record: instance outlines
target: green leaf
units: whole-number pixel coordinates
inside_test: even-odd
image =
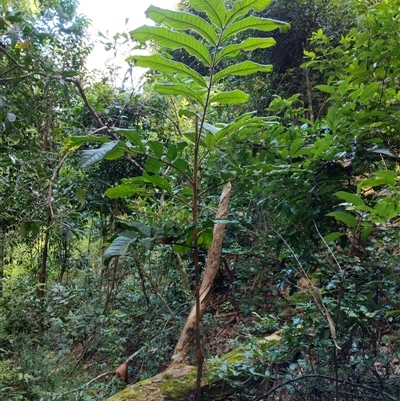
[[[377,171],[372,173],[373,177],[374,176],[380,177],[385,179],[387,184],[393,187],[394,186],[396,185],[397,173],[396,171],[386,170],[380,170],[382,171]]]
[[[240,43],[236,44],[232,44],[225,47],[217,54],[215,61],[217,64],[224,56],[232,57],[237,55],[241,51],[252,51],[256,49],[261,49],[270,47],[276,44],[275,40],[272,38],[253,38],[251,37]]]
[[[189,3],[198,11],[202,12],[206,12],[207,16],[209,17],[210,21],[218,27],[223,29],[226,19],[227,15],[227,11],[224,4],[223,0],[189,0]]]
[[[87,142],[96,142],[107,143],[109,142],[109,138],[105,136],[98,137],[94,136],[75,136],[73,137],[69,137],[65,138],[63,142],[65,151],[66,150],[75,150]]]
[[[187,85],[173,84],[154,84],[154,90],[160,94],[169,95],[175,96],[182,95],[195,100],[203,106],[204,106],[204,98],[200,95],[199,91],[194,90]]]
[[[135,145],[137,145],[142,152],[145,152],[146,150],[145,146],[143,142],[144,141],[143,137],[139,134],[137,130],[133,129],[128,129],[114,128],[114,131],[118,134],[123,136],[130,142]]]
[[[148,172],[156,174],[158,174],[160,170],[164,165],[164,164],[162,161],[149,157],[146,162],[145,166],[145,170]]]
[[[154,248],[155,240],[152,238],[148,237],[140,240],[141,245],[148,250],[152,250]]]
[[[147,191],[143,186],[139,186],[139,184],[133,185],[135,184],[129,183],[123,183],[121,184],[116,186],[108,189],[105,191],[105,195],[111,199],[122,198],[131,196],[137,194],[143,193],[147,193]],[[142,179],[142,177],[139,178]]]
[[[330,212],[332,213],[328,213],[327,216],[333,217],[337,220],[342,222],[351,228],[355,228],[357,225],[357,220],[354,216],[349,213],[345,212]]]
[[[375,177],[366,179],[360,182],[357,186],[357,194],[360,194],[362,189],[365,188],[387,185],[394,186],[396,182],[396,176],[390,173],[392,173],[397,174],[394,172],[389,172],[389,170],[387,175],[383,174],[380,176]],[[378,175],[375,172],[374,175]],[[380,172],[378,173],[382,173],[384,172]]]
[[[185,30],[189,29],[193,30],[208,41],[212,45],[216,45],[218,40],[217,36],[212,26],[203,19],[195,15],[183,12],[180,12],[162,9],[151,5],[146,12],[147,17],[160,24],[164,23],[173,28]]]
[[[171,162],[177,158],[178,152],[177,146],[175,144],[171,144],[168,149],[166,155],[168,161]]]
[[[130,32],[131,37],[139,41],[143,42],[151,40],[164,48],[168,48],[174,50],[181,48],[184,48],[188,53],[204,63],[206,66],[210,66],[211,62],[211,56],[207,48],[193,37],[181,32],[172,31],[168,28],[156,26],[142,26]]]
[[[82,160],[81,167],[87,167],[92,165],[104,159],[107,155],[119,142],[118,140],[115,140],[110,142],[103,144],[101,148],[96,149],[84,150],[82,151],[81,156]]]
[[[126,149],[127,148],[125,143],[122,141],[118,141],[118,146],[116,146],[105,156],[105,160],[115,160],[120,158],[123,156]]]
[[[122,227],[122,228],[139,233],[141,237],[145,238],[148,237],[152,237],[153,235],[153,231],[154,231],[151,226],[146,225],[139,222],[131,222],[121,221],[117,223]]]
[[[223,92],[211,97],[209,101],[211,103],[228,104],[226,105],[233,104],[239,104],[247,102],[249,98],[249,95],[244,92],[240,90],[232,90],[234,91]]]
[[[295,156],[296,152],[299,150],[303,143],[303,139],[301,138],[297,138],[292,142],[289,153],[291,157]]]
[[[173,74],[177,73],[186,76],[190,78],[201,86],[205,88],[207,87],[207,83],[201,75],[194,70],[186,66],[185,64],[167,59],[159,55],[143,56],[134,55],[127,58],[127,61],[132,61],[138,66],[145,68],[150,68],[163,73],[169,73]]]
[[[163,145],[161,142],[155,141],[148,141],[147,144],[152,151],[156,158],[161,159],[163,155]]]
[[[329,244],[330,243],[334,241],[340,237],[344,235],[344,233],[337,232],[333,232],[323,237],[324,241]]]
[[[314,87],[321,91],[327,93],[331,94],[335,94],[336,92],[335,88],[331,86],[327,85],[317,85]]]
[[[284,31],[286,31],[290,28],[290,24],[280,21],[271,19],[254,17],[255,16],[249,16],[230,25],[226,28],[221,37],[221,42],[231,36],[236,35],[240,32],[249,29],[263,31],[271,31],[279,28]]]
[[[198,245],[207,248],[211,245],[213,238],[213,231],[211,230],[205,230],[201,232],[198,238]]]
[[[261,11],[267,7],[273,0],[243,0],[241,1],[236,1],[232,9],[228,12],[227,17],[227,22],[228,24],[236,20],[240,17],[244,15],[251,10],[253,10],[257,12]]]
[[[249,61],[245,61],[235,65],[230,66],[215,74],[213,82],[216,82],[229,75],[241,76],[245,76],[253,74],[257,72],[272,72],[272,65],[264,65],[256,63]]]
[[[339,191],[334,194],[334,195],[341,199],[345,200],[348,203],[350,203],[356,206],[365,206],[365,204],[363,200],[357,195],[356,194],[350,193],[343,191]]]
[[[104,265],[108,265],[112,257],[118,256],[122,256],[127,255],[131,244],[137,240],[137,234],[129,232],[123,232],[117,237],[113,240],[111,244],[104,253],[103,257]]]
[[[154,187],[158,188],[167,192],[167,193],[171,193],[172,191],[171,186],[167,180],[163,178],[158,175],[150,175],[144,171],[143,176],[143,180],[144,182],[153,184]]]
[[[204,122],[203,125],[204,129],[205,129],[214,135],[215,135],[219,132],[221,128],[216,127],[208,123]]]

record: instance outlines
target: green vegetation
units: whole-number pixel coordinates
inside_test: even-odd
[[[128,399],[259,400],[397,400],[400,393],[400,238],[399,139],[400,99],[399,64],[400,1],[274,0],[181,0],[176,11],[150,6],[146,15],[156,23],[114,36],[131,42],[132,48],[148,48],[150,55],[128,55],[126,68],[148,67],[141,90],[116,87],[114,71],[89,73],[84,66],[91,47],[87,18],[77,14],[76,0],[16,1],[0,1],[0,398],[7,400],[124,400]]]

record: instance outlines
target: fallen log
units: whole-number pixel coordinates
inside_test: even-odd
[[[107,401],[134,401],[138,400],[143,401],[191,401],[196,388],[196,382],[197,370],[195,366],[188,365],[184,363],[175,363],[161,373],[151,378],[143,380],[132,385],[106,400]],[[220,379],[216,382],[213,373],[216,368],[208,368],[206,366],[203,373],[201,388],[204,394],[207,394],[209,398],[216,401],[221,400],[234,393],[237,389],[232,388],[226,380]],[[221,356],[221,359],[233,364],[241,362],[245,360],[245,349],[239,347]],[[273,345],[280,340],[280,332],[276,332],[260,340],[262,342],[270,343]]]

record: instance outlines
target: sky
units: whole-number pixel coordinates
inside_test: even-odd
[[[146,18],[145,12],[150,5],[154,5],[161,8],[169,9],[173,9],[178,0],[80,0],[80,5],[77,13],[86,15],[92,22],[90,32],[94,39],[98,38],[99,31],[111,38],[114,34],[128,29],[129,31],[146,24],[152,24],[152,21]],[[89,69],[95,68],[102,69],[107,59],[113,59],[114,63],[123,67],[126,54],[120,54],[115,60],[112,51],[105,51],[104,46],[100,43],[96,43],[95,47],[90,56],[88,62]],[[135,80],[138,81],[144,70],[138,68],[134,73]],[[128,21],[126,26],[125,24],[126,18]],[[121,53],[125,51],[121,49]]]

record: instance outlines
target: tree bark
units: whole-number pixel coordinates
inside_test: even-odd
[[[5,232],[0,227],[0,293],[3,289],[4,267],[5,263],[4,264],[5,257],[5,251],[4,253],[5,246]]]
[[[209,300],[213,283],[219,268],[220,258],[225,227],[225,224],[215,223],[213,233],[213,240],[209,249],[203,278],[200,289],[200,307],[199,320],[203,315]],[[173,365],[182,363],[189,352],[194,338],[196,319],[196,308],[194,304],[174,350],[174,358],[172,364]],[[218,210],[216,214],[216,219],[226,219],[228,214],[230,196],[231,192],[231,185],[229,182],[223,189],[220,199]]]

